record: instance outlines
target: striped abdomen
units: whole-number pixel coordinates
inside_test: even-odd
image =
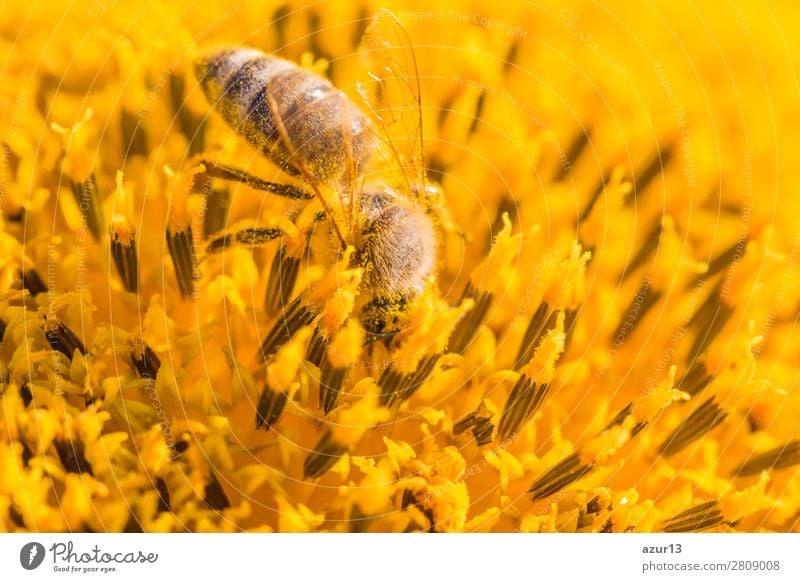
[[[288,61],[270,56],[258,50],[229,48],[203,54],[197,59],[195,71],[208,100],[232,128],[271,158],[274,163],[286,171],[296,175],[304,169],[319,181],[334,181],[346,175],[349,156],[355,158],[357,171],[367,161],[372,151],[373,132],[368,128],[369,122],[361,110],[325,79]],[[290,141],[291,148],[286,147],[276,127],[267,94],[276,104],[276,114]]]

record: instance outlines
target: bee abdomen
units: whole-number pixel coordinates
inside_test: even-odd
[[[350,155],[354,157],[359,168],[371,154],[370,142],[372,133],[367,131],[368,122],[361,111],[327,80],[290,62],[250,49],[223,49],[201,55],[196,64],[196,74],[207,98],[229,125],[249,142],[269,156],[276,165],[293,174],[299,174],[302,168],[320,182],[335,179],[344,175]],[[282,126],[291,144],[288,149],[277,128],[273,112]],[[268,96],[274,100],[276,111],[272,111]]]
[[[215,107],[225,121],[249,142],[264,152],[278,165],[294,174],[299,173],[289,165],[289,153],[281,143],[266,98],[267,85],[277,74],[292,67],[291,63],[264,54],[257,50],[245,49],[223,49],[201,55],[195,63],[195,71],[205,95],[210,104]]]

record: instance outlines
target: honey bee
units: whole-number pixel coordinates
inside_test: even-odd
[[[437,238],[433,209],[442,195],[439,186],[426,180],[422,146],[422,127],[419,79],[412,45],[400,22],[387,10],[376,13],[362,38],[362,49],[369,67],[369,80],[357,87],[363,108],[323,77],[286,60],[253,49],[223,48],[201,54],[194,70],[208,101],[232,128],[284,172],[298,179],[305,187],[266,182],[237,169],[205,162],[212,177],[242,181],[256,188],[286,197],[317,202],[321,207],[313,235],[327,238],[328,261],[338,259],[349,245],[354,248],[350,266],[364,269],[355,314],[372,339],[390,337],[402,327],[404,307],[424,290],[435,275],[437,260]],[[279,227],[251,228],[219,234],[207,247],[212,253],[233,244],[261,244],[282,236]],[[297,316],[288,326],[294,328],[309,322]],[[274,341],[266,352],[273,351],[278,342]],[[283,341],[291,330],[281,331]]]

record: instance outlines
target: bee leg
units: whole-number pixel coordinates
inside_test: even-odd
[[[294,185],[271,182],[264,180],[235,167],[219,164],[205,160],[199,160],[205,166],[207,176],[218,179],[239,182],[247,185],[254,189],[267,192],[287,198],[295,200],[310,200],[314,198],[314,194]]]
[[[207,254],[215,254],[221,252],[229,247],[240,245],[249,246],[257,246],[269,243],[285,234],[284,230],[277,226],[243,226],[239,225],[223,231],[210,239],[205,249]]]
[[[399,296],[395,297],[376,297],[363,306],[361,320],[367,334],[365,344],[381,341],[391,340],[401,329],[404,313],[407,308],[408,301],[407,297]]]

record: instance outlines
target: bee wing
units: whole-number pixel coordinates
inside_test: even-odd
[[[339,193],[346,192],[345,207],[349,208],[349,213],[345,215],[348,222],[348,228],[352,230],[356,222],[356,216],[360,203],[360,195],[363,185],[358,185],[359,178],[363,183],[364,176],[359,176],[358,162],[354,153],[354,146],[352,110],[349,105],[349,99],[342,93],[338,93],[341,104],[340,109],[342,119],[339,120],[342,134],[342,142],[344,153],[345,169],[344,184],[340,184]]]
[[[268,83],[266,89],[266,99],[271,118],[273,119],[280,142],[285,148],[289,155],[290,161],[299,171],[321,205],[333,228],[343,248],[347,247],[345,239],[337,222],[336,217],[320,187],[319,170],[309,166],[306,155],[299,155],[298,150],[313,139],[317,145],[322,145],[326,148],[337,147],[333,144],[341,143],[341,139],[337,142],[337,132],[342,131],[342,127],[333,123],[323,124],[316,124],[315,133],[311,138],[307,133],[301,136],[305,141],[298,146],[292,139],[286,125],[287,120],[292,118],[288,111],[290,107],[287,100],[283,100],[283,108],[273,84]],[[333,92],[328,97],[338,100],[338,92]],[[352,145],[346,145],[348,155],[352,156]],[[345,135],[350,139],[349,127]],[[321,155],[317,157],[321,162],[325,157]],[[340,189],[334,190],[341,196]],[[331,136],[319,135],[320,132]],[[337,123],[341,120],[329,120]]]
[[[424,166],[420,83],[414,50],[407,32],[394,14],[382,8],[373,17],[362,38],[361,51],[370,79],[360,84],[358,91],[382,132],[378,137],[388,150],[400,172],[407,192],[421,193],[424,182]]]

